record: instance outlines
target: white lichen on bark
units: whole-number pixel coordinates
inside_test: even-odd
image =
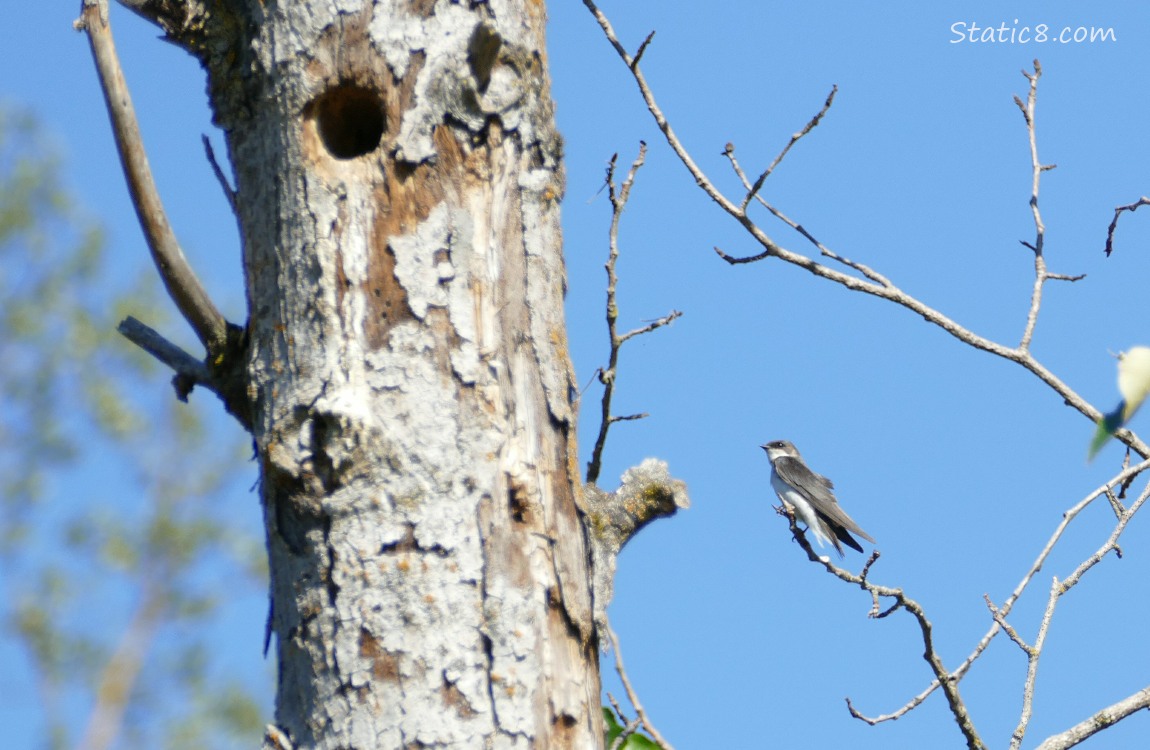
[[[249,327],[255,436],[262,464],[280,678],[276,725],[296,747],[592,747],[601,742],[597,647],[589,581],[590,554],[578,512],[571,373],[566,348],[558,204],[564,181],[546,74],[541,4],[530,2],[344,2],[259,4],[239,27],[252,34],[232,55],[207,56],[217,120],[226,131],[236,173],[251,315]],[[366,100],[384,110],[379,145],[348,158],[332,140],[359,133],[338,118],[361,114]]]
[[[597,624],[605,633],[607,628],[606,610],[613,597],[613,587],[618,555],[627,542],[652,521],[675,514],[679,510],[691,507],[686,483],[671,476],[667,463],[658,459],[646,458],[638,466],[625,470],[618,489],[608,494],[594,484],[584,486],[583,502],[590,534],[593,559],[594,614]]]
[[[610,495],[578,481],[573,405],[576,390],[567,352],[563,306],[565,288],[558,206],[563,189],[561,141],[555,130],[543,40],[543,5],[536,0],[303,0],[291,3],[122,0],[203,62],[216,123],[224,130],[236,176],[235,190],[207,152],[241,224],[249,311],[245,327],[230,323],[213,307],[173,239],[154,189],[107,25],[99,4],[86,3],[81,24],[88,29],[130,185],[161,276],[208,352],[202,364],[141,324],[120,329],[178,371],[177,396],[205,384],[255,437],[271,570],[269,632],[276,634],[279,677],[276,717],[263,736],[266,750],[464,747],[507,748],[591,748],[603,743],[597,647],[617,553],[643,524],[687,505],[685,487],[654,460],[626,473],[620,491]]]

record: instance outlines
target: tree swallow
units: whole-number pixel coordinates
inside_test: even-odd
[[[1092,459],[1112,435],[1130,420],[1150,393],[1150,348],[1143,346],[1136,346],[1118,355],[1118,386],[1122,399],[1113,411],[1104,415],[1098,422],[1096,430],[1088,450],[1088,461]]]
[[[859,527],[840,507],[834,494],[831,480],[810,470],[793,444],[785,440],[775,440],[762,445],[772,465],[771,485],[778,497],[813,533],[820,546],[827,542],[833,545],[841,558],[844,554],[841,542],[862,553],[864,548],[848,533],[853,532],[874,544],[874,539]]]

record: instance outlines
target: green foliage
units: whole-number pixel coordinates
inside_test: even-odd
[[[175,724],[165,741],[165,749],[170,750],[199,750],[203,747],[204,723],[208,724],[222,734],[237,738],[232,745],[237,748],[251,748],[252,738],[257,737],[267,722],[262,707],[252,700],[250,693],[241,685],[232,683],[203,696],[195,709],[184,719]]]
[[[605,723],[607,728],[604,745],[609,750],[615,747],[614,744],[627,728],[620,723],[615,713],[610,707],[604,706],[603,711]],[[637,730],[627,736],[618,747],[618,750],[660,750],[659,745],[652,739]]]
[[[24,648],[38,699],[41,747],[76,746],[88,721],[74,707],[99,705],[97,689],[124,655],[122,638],[137,631],[147,667],[113,676],[128,685],[116,747],[174,747],[176,734],[185,739],[184,747],[225,747],[239,735],[250,747],[259,730],[250,664],[243,683],[233,680],[204,635],[223,602],[243,592],[263,598],[263,546],[236,522],[239,500],[257,517],[254,496],[226,497],[251,486],[250,465],[242,478],[247,440],[211,399],[202,402],[216,421],[207,426],[198,405],[179,405],[158,368],[114,331],[125,310],[156,325],[164,323],[155,271],[110,275],[101,229],[79,212],[60,183],[59,165],[32,117],[0,107],[0,309],[0,581],[0,637]],[[260,643],[249,648],[257,665]],[[197,665],[180,655],[200,654]],[[265,675],[264,701],[271,687]]]

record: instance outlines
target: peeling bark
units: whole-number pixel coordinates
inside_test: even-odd
[[[235,173],[249,305],[248,340],[252,428],[261,463],[279,677],[276,723],[264,747],[354,749],[431,747],[588,748],[602,744],[597,634],[592,612],[589,548],[580,516],[571,377],[563,314],[564,277],[559,220],[563,173],[545,63],[543,5],[530,0],[477,2],[332,0],[324,2],[239,1],[228,3],[134,3],[205,63],[216,121],[224,129]]]

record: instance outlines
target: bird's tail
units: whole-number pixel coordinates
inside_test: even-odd
[[[1122,425],[1124,420],[1125,401],[1122,401],[1115,410],[1105,415],[1099,420],[1088,450],[1087,461],[1092,461],[1101,448]]]

